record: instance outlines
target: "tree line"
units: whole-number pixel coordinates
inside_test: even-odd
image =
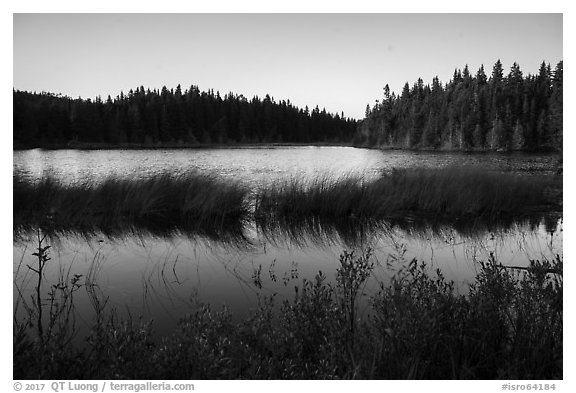
[[[542,63],[537,75],[524,75],[516,62],[506,75],[499,59],[488,77],[482,65],[473,76],[467,67],[455,70],[453,78],[443,85],[436,76],[429,85],[420,78],[411,86],[407,82],[398,96],[385,85],[382,100],[366,107],[365,118],[359,122],[340,114],[332,114],[315,107],[312,111],[296,107],[288,100],[276,101],[267,94],[263,99],[256,96],[249,100],[242,95],[228,93],[223,97],[213,90],[201,91],[194,85],[184,92],[179,84],[175,89],[145,90],[142,86],[114,98],[76,99],[58,94],[13,91],[13,141],[16,148],[75,145],[79,144],[134,145],[153,146],[176,145],[255,143],[341,143],[362,146],[419,149],[533,151],[562,150],[562,111],[563,61],[559,62],[552,72],[550,64]]]
[[[550,64],[541,63],[538,74],[524,76],[518,64],[514,63],[506,75],[502,64],[499,59],[493,66],[491,74],[487,76],[482,65],[473,76],[466,65],[463,70],[456,68],[452,79],[444,85],[436,77],[426,86],[420,77],[411,87],[406,82],[400,95],[392,94],[388,85],[384,87],[382,100],[367,106],[364,120],[360,122],[354,142],[358,145],[385,147],[460,150],[515,150],[538,151],[562,150],[562,109],[563,61],[559,62],[552,72]]]
[[[145,90],[142,86],[114,98],[78,99],[51,93],[35,93],[13,90],[13,145],[18,148],[72,145],[86,143],[117,145],[127,145],[131,144],[149,146],[174,145],[254,143],[351,143],[356,131],[356,121],[341,114],[331,114],[316,106],[313,110],[297,108],[288,100],[276,101],[267,94],[263,99],[256,96],[251,99],[231,93],[222,96],[212,90],[202,92],[194,85],[183,91],[179,84],[175,89]]]

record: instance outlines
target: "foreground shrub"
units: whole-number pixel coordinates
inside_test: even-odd
[[[359,314],[357,299],[373,269],[370,252],[359,255],[343,252],[334,285],[320,271],[313,280],[304,280],[292,299],[277,305],[274,297],[261,297],[256,311],[244,321],[236,324],[227,308],[215,312],[208,305],[198,304],[190,314],[181,320],[177,331],[166,337],[154,337],[152,322],[121,321],[112,313],[104,317],[102,301],[95,299],[97,314],[94,327],[83,346],[62,345],[58,335],[34,334],[38,331],[24,320],[15,319],[14,340],[14,379],[224,379],[316,379],[339,378],[382,379],[561,379],[563,375],[562,306],[562,259],[531,261],[527,268],[510,269],[499,264],[493,257],[480,264],[478,274],[468,294],[457,294],[452,282],[446,281],[440,271],[431,272],[427,266],[414,260],[397,273],[388,285],[383,284],[371,300],[372,308],[368,314]]]

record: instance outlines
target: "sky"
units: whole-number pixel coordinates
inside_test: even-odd
[[[232,92],[249,97],[270,95],[277,100],[288,99],[297,106],[319,107],[355,118],[362,118],[366,107],[382,97],[383,88],[387,83],[394,92],[400,92],[405,82],[412,84],[420,77],[429,84],[434,76],[447,83],[456,68],[463,68],[467,63],[473,74],[483,63],[488,74],[499,58],[507,71],[515,60],[525,73],[537,73],[540,63],[545,61],[554,67],[562,58],[562,14],[13,14],[13,87],[18,90],[43,91],[84,98],[115,96],[140,86],[154,88],[198,85],[201,90],[215,89],[222,94]]]

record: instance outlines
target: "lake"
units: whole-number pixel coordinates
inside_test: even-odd
[[[14,152],[14,172],[30,179],[37,179],[49,175],[68,182],[88,180],[94,183],[109,175],[140,178],[166,172],[178,174],[194,170],[213,173],[228,178],[239,179],[254,185],[289,177],[312,177],[322,175],[340,176],[347,174],[358,174],[373,176],[393,168],[422,167],[436,168],[451,165],[476,165],[491,170],[523,172],[553,172],[557,159],[555,155],[508,154],[486,153],[467,154],[463,153],[387,151],[346,147],[283,147],[272,148],[137,150],[45,150],[37,149]]]
[[[292,297],[296,286],[321,271],[329,278],[334,278],[341,252],[353,248],[358,253],[371,248],[376,267],[364,291],[369,295],[413,258],[424,261],[433,269],[440,268],[448,279],[454,280],[458,289],[464,293],[478,267],[478,261],[486,261],[492,252],[503,265],[526,266],[529,259],[551,258],[562,253],[562,212],[547,220],[515,223],[498,230],[479,228],[463,232],[449,226],[429,228],[387,224],[373,228],[352,241],[340,232],[263,234],[248,224],[242,239],[222,241],[203,237],[174,234],[163,236],[134,232],[108,237],[98,234],[89,237],[73,233],[49,239],[51,258],[45,282],[55,282],[59,274],[66,272],[92,278],[109,300],[108,306],[120,312],[155,320],[155,331],[160,334],[169,332],[184,313],[189,312],[197,301],[211,304],[215,309],[225,305],[240,319],[257,306],[258,297],[276,294],[279,299]],[[554,173],[557,157],[550,155],[384,151],[346,147],[278,147],[274,148],[243,148],[164,150],[30,150],[14,152],[14,173],[32,182],[48,175],[67,183],[84,182],[96,183],[110,175],[122,178],[144,178],[167,172],[177,174],[195,171],[212,173],[223,178],[243,182],[254,188],[287,178],[310,179],[318,176],[337,177],[354,174],[372,178],[396,168],[462,166],[479,166],[488,171],[501,171],[525,174]],[[31,273],[25,265],[35,263],[32,254],[37,246],[32,237],[14,238],[13,258],[15,281],[20,283],[26,297],[32,289]],[[88,296],[81,292],[76,298],[79,324],[89,325],[93,315]]]

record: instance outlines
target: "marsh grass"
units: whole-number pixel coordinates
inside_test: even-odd
[[[457,221],[487,222],[522,217],[561,206],[561,179],[554,176],[533,176],[491,172],[471,167],[449,167],[441,169],[418,168],[394,170],[374,180],[367,180],[352,176],[346,176],[339,179],[318,178],[308,182],[296,180],[282,181],[260,192],[257,196],[255,215],[257,223],[264,229],[268,228],[297,226],[306,223],[309,227],[345,221],[402,220],[441,222],[447,223]]]
[[[50,177],[35,183],[28,182],[15,176],[13,182],[14,208],[14,232],[23,232],[30,228],[42,228],[47,232],[70,232],[91,233],[100,232],[112,235],[137,229],[148,231],[154,234],[169,234],[174,231],[203,235],[214,239],[242,236],[242,229],[248,213],[248,207],[246,197],[248,190],[237,182],[227,182],[210,175],[193,173],[185,175],[171,175],[165,174],[154,178],[133,180],[110,177],[97,184],[84,183],[68,185],[63,184]]]
[[[40,227],[47,233],[80,233],[88,236],[98,233],[114,238],[127,233],[143,232],[158,236],[168,236],[179,233],[232,243],[249,242],[245,234],[249,226],[254,226],[257,232],[273,243],[288,239],[299,244],[308,241],[325,242],[336,238],[351,247],[364,243],[375,234],[390,230],[394,226],[405,228],[431,228],[449,225],[463,232],[507,228],[520,221],[541,221],[545,214],[562,210],[562,181],[560,177],[549,175],[520,175],[491,172],[471,167],[450,167],[439,169],[422,168],[395,170],[370,181],[357,176],[344,176],[335,179],[323,176],[307,181],[296,179],[282,181],[252,191],[242,184],[203,174],[171,175],[166,174],[148,179],[121,179],[110,177],[96,184],[86,183],[66,185],[48,177],[36,182],[28,182],[18,176],[13,176],[14,217],[15,236]]]
[[[155,336],[152,321],[119,318],[113,310],[106,310],[106,297],[95,289],[94,279],[86,279],[84,287],[94,298],[97,311],[92,329],[86,338],[87,346],[61,345],[57,335],[46,335],[41,340],[33,329],[15,320],[14,339],[14,379],[341,379],[561,379],[563,375],[562,357],[563,349],[562,259],[531,261],[527,268],[518,270],[502,266],[493,258],[479,264],[479,271],[467,294],[459,294],[440,271],[433,272],[423,263],[412,260],[371,298],[370,312],[360,313],[357,300],[374,268],[369,251],[362,254],[343,252],[334,282],[330,282],[322,272],[296,286],[293,298],[279,303],[274,296],[260,296],[257,308],[244,320],[235,323],[230,309],[213,310],[208,304],[195,303],[173,334],[162,337]]]

